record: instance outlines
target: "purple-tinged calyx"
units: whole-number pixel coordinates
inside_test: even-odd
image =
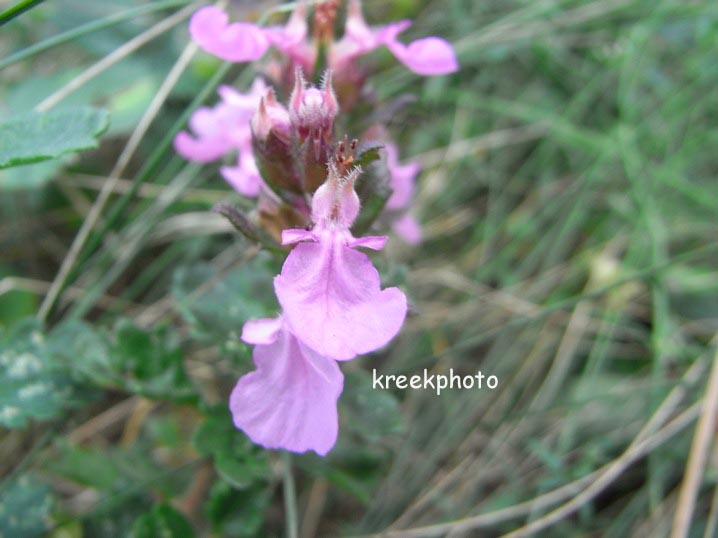
[[[273,88],[268,88],[262,97],[251,120],[252,143],[257,161],[257,165],[265,180],[272,185],[298,192],[302,192],[302,183],[299,177],[292,148],[293,129],[287,109],[277,101]]]
[[[295,75],[295,84],[289,102],[289,112],[291,120],[302,141],[311,136],[315,142],[320,139],[329,141],[333,132],[334,121],[339,110],[339,105],[332,86],[332,78],[331,71],[327,70],[319,88],[307,85],[301,69],[297,69]]]
[[[288,143],[291,137],[292,127],[289,113],[285,107],[277,101],[275,93],[272,88],[268,88],[260,99],[258,107],[251,120],[251,126],[252,136],[261,143],[265,143],[270,136],[275,136]]]

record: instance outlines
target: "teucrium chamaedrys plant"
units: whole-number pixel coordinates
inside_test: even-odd
[[[192,133],[180,132],[175,139],[175,150],[192,161],[209,162],[236,151],[236,165],[221,167],[221,173],[240,195],[257,199],[257,211],[248,216],[235,211],[233,221],[260,228],[289,250],[280,273],[274,280],[274,290],[282,310],[276,318],[247,321],[241,339],[255,346],[253,356],[257,369],[240,378],[231,394],[230,407],[235,425],[261,446],[299,452],[311,450],[325,456],[336,443],[338,428],[337,401],[343,389],[343,376],[337,363],[383,348],[399,332],[407,313],[407,298],[397,287],[382,289],[379,274],[362,248],[381,250],[388,237],[368,235],[352,229],[388,224],[405,242],[418,243],[422,235],[418,223],[408,213],[419,168],[418,163],[399,164],[399,151],[381,124],[361,125],[363,118],[351,114],[360,105],[371,102],[366,70],[357,58],[382,46],[418,75],[442,75],[459,69],[452,46],[440,37],[428,37],[404,44],[397,37],[412,24],[407,20],[373,28],[365,23],[360,0],[349,0],[342,38],[334,39],[339,0],[326,0],[313,5],[313,36],[308,33],[309,4],[299,2],[285,26],[262,27],[248,22],[229,22],[228,14],[216,7],[202,7],[190,20],[190,35],[204,50],[229,62],[258,61],[261,74],[245,94],[225,85],[219,88],[221,100],[215,107],[198,109],[189,120]],[[337,123],[346,131],[362,129],[364,143],[335,136]],[[322,81],[315,87],[304,78],[316,76],[319,66],[323,66]],[[370,175],[358,196],[355,186],[363,180],[362,166]],[[375,162],[378,147],[385,147],[385,159]],[[363,201],[369,214],[358,226]],[[277,95],[288,96],[286,107]],[[269,58],[270,48],[280,53]]]

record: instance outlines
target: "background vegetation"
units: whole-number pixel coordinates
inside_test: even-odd
[[[214,89],[221,80],[246,88],[251,70],[218,63],[189,44],[185,22],[196,6],[184,0],[54,0],[36,6],[0,28],[0,166],[23,163],[0,171],[0,537],[281,536],[296,523],[300,536],[452,536],[669,536],[715,536],[718,521],[718,447],[712,443],[718,397],[716,334],[718,327],[718,61],[718,4],[707,0],[365,1],[369,22],[414,18],[411,36],[441,35],[455,43],[462,69],[454,76],[420,79],[381,52],[369,58],[380,70],[373,83],[383,100],[394,102],[392,128],[406,155],[423,163],[416,213],[424,224],[426,240],[418,249],[391,240],[388,255],[376,257],[387,283],[401,284],[411,298],[414,313],[390,348],[346,365],[339,444],[325,460],[311,454],[287,459],[252,446],[231,424],[225,401],[236,378],[250,367],[249,348],[237,340],[243,320],[273,311],[270,277],[277,264],[208,210],[219,200],[242,205],[212,167],[187,164],[171,149],[171,139],[197,105],[215,102]],[[495,391],[372,391],[370,369],[386,373],[449,372],[495,374],[501,382]],[[246,17],[269,16],[275,4],[244,2]]]

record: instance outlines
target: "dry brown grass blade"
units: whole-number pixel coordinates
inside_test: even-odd
[[[698,491],[701,483],[711,442],[714,436],[716,421],[718,414],[718,348],[713,358],[713,364],[707,384],[707,388],[703,400],[703,405],[700,419],[697,426],[679,495],[671,533],[671,538],[686,538],[690,529],[691,518],[694,510]]]

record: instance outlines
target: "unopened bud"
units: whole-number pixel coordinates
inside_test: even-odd
[[[285,107],[276,100],[274,91],[270,88],[261,99],[259,106],[251,121],[253,147],[258,167],[264,180],[268,183],[278,187],[298,192],[302,192],[302,185],[292,153],[291,148],[292,127],[289,114]]]
[[[266,143],[270,136],[274,136],[289,144],[292,129],[289,114],[285,107],[278,102],[273,89],[269,88],[260,100],[260,104],[251,121],[251,127],[253,136],[259,143]]]
[[[295,76],[295,84],[290,99],[289,113],[291,121],[302,140],[310,136],[328,141],[331,137],[335,118],[339,110],[339,106],[332,86],[331,71],[326,72],[320,88],[307,85],[301,70],[297,69]]]
[[[297,155],[302,167],[304,188],[306,192],[314,192],[323,182],[326,176],[326,164],[333,154],[333,136],[334,120],[339,110],[339,106],[332,87],[331,74],[328,70],[320,87],[307,86],[301,70],[297,69],[295,75],[295,85],[289,103],[289,115],[297,136],[298,148]]]

